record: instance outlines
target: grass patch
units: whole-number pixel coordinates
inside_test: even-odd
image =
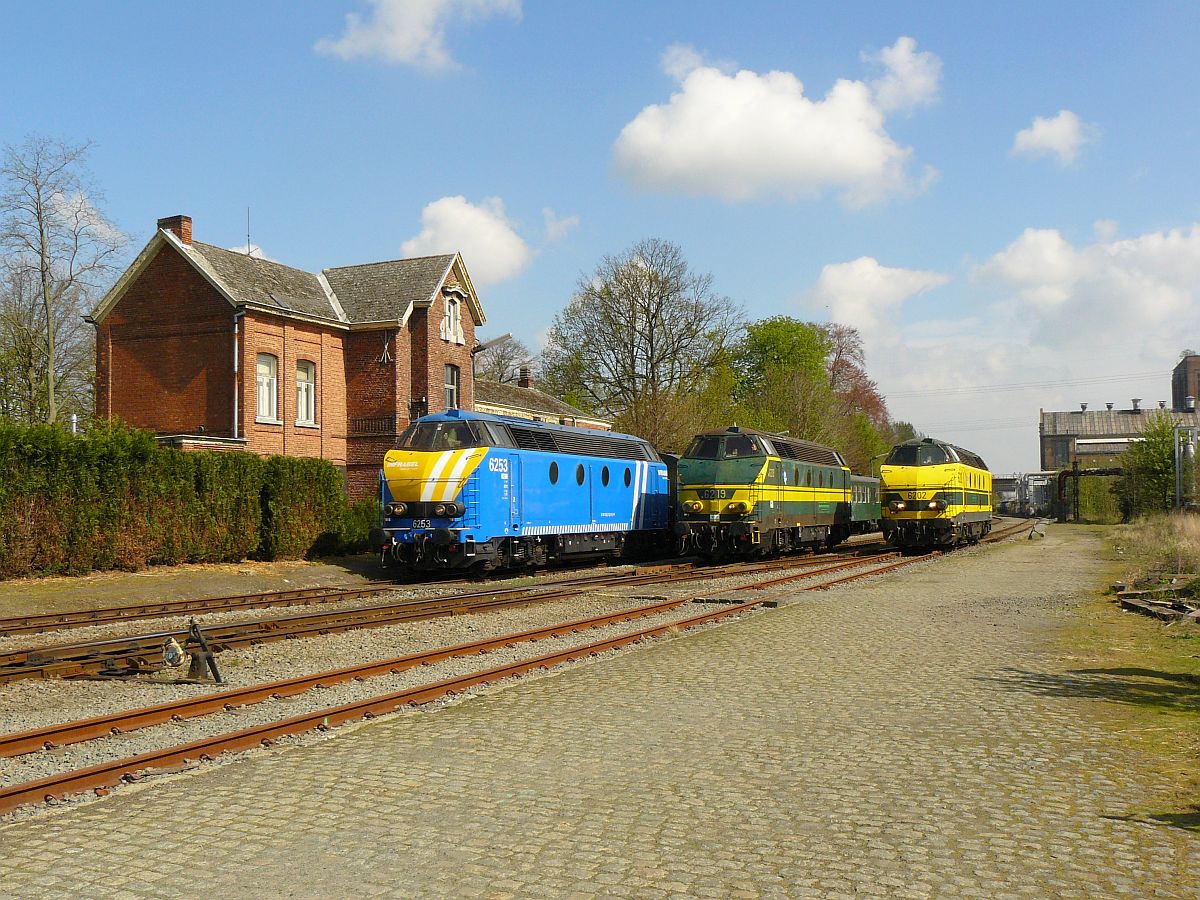
[[[1149,797],[1126,817],[1200,832],[1200,625],[1164,622],[1122,610],[1112,597],[1099,598],[1079,608],[1078,619],[1065,635],[1069,648],[1066,663],[1071,673],[1085,679],[1087,695],[1111,702],[1118,718],[1117,734],[1133,746],[1136,753],[1167,776],[1174,786],[1168,796]],[[1200,558],[1200,516],[1162,515],[1108,530],[1112,550],[1113,580],[1143,584],[1170,574],[1195,572]]]

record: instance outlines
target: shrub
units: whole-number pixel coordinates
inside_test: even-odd
[[[0,421],[0,577],[82,573],[95,569],[135,569],[150,564],[234,561],[253,556],[265,559],[296,558],[366,546],[366,532],[379,518],[378,501],[367,501],[348,508],[339,471],[325,460],[274,457],[266,459],[244,452],[184,452],[159,445],[152,434],[115,423],[99,422],[85,435],[73,435],[52,425],[20,426]]]

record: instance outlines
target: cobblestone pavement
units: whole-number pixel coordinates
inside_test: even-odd
[[[864,586],[813,594],[778,610],[423,713],[402,714],[308,746],[263,753],[187,776],[117,791],[107,800],[66,808],[0,829],[0,896],[420,896],[547,897],[592,895],[722,897],[788,896],[1193,897],[1200,891],[1200,834],[1129,818],[1130,809],[1168,787],[1110,731],[1114,707],[1068,688],[1072,677],[1051,640],[1081,595],[1104,577],[1095,536],[1052,531],[1049,539],[973,551]]]

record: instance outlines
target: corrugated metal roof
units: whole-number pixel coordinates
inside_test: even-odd
[[[1131,437],[1140,435],[1150,420],[1160,412],[1168,412],[1178,425],[1200,425],[1200,414],[1167,410],[1160,410],[1156,407],[1135,412],[1131,410],[1091,410],[1085,411],[1041,412],[1041,432],[1043,436],[1056,436],[1071,435],[1079,437]]]

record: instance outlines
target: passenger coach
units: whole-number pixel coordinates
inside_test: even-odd
[[[990,531],[992,515],[992,476],[983,460],[974,452],[931,438],[921,438],[898,444],[891,450],[881,467],[883,499],[883,529],[886,539],[899,547],[915,549],[975,543]]]
[[[659,540],[668,533],[669,479],[666,465],[647,441],[633,436],[478,413],[454,410],[415,420],[400,437],[399,446],[386,454],[381,475],[383,559],[410,570],[468,569],[480,572],[574,559],[616,557],[632,544]]]

